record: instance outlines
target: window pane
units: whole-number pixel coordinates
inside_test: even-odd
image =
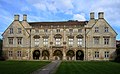
[[[20,45],[22,44],[22,38],[20,37],[21,38],[17,38],[17,42],[19,46]]]
[[[10,29],[9,33],[12,34],[13,34],[13,28],[10,28]]]
[[[104,38],[104,44],[107,45],[109,44],[109,38]]]
[[[95,27],[95,32],[99,32],[99,27]]]
[[[13,44],[13,38],[8,38],[8,40],[9,44]]]
[[[22,29],[20,28],[18,28],[18,34],[22,33]]]
[[[39,44],[39,39],[35,39],[35,46],[38,46]]]
[[[105,27],[104,30],[106,32],[108,32],[108,27]]]

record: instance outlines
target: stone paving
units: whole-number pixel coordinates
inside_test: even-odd
[[[30,74],[53,74],[57,69],[61,62],[60,60],[56,60],[54,61],[53,61],[49,64],[40,69],[37,70]]]

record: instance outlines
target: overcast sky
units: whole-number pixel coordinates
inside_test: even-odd
[[[80,20],[84,21],[85,20],[89,20],[89,16],[90,12],[95,12],[95,17],[97,20],[98,16],[98,12],[104,12],[105,19],[107,20],[107,21],[113,28],[118,34],[117,39],[119,39],[120,40],[120,7],[120,0],[0,0],[0,35],[4,32],[6,28],[10,25],[14,18],[14,14],[18,14],[20,15],[20,19],[22,22],[22,16],[23,14],[27,14],[28,18],[28,22],[32,22],[32,21],[36,22],[45,21],[59,21],[76,20]],[[3,37],[1,36],[0,36],[1,39]]]

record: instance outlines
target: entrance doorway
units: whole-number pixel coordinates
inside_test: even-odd
[[[43,60],[49,60],[49,57],[50,55],[48,50],[43,50],[42,53]]]
[[[40,56],[40,51],[39,50],[35,50],[33,53],[33,59],[38,60]]]
[[[63,55],[61,50],[55,50],[53,54],[53,55],[55,58],[55,60],[62,60]]]
[[[84,54],[82,50],[78,50],[77,52],[76,50],[76,60],[84,60]]]
[[[67,50],[66,57],[67,55],[67,60],[73,60],[73,58],[75,55],[74,51],[73,50],[69,50],[68,52]]]

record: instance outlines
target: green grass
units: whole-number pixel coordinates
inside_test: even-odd
[[[120,74],[120,63],[110,62],[96,62],[94,61],[88,62],[89,61],[85,62],[84,61],[82,62],[78,61],[80,62],[76,61],[78,62],[72,61],[73,62],[67,61],[69,62],[62,62],[60,66],[58,68],[56,74]]]
[[[49,63],[51,62],[47,61],[0,61],[0,74],[29,74],[34,71],[48,64]]]

